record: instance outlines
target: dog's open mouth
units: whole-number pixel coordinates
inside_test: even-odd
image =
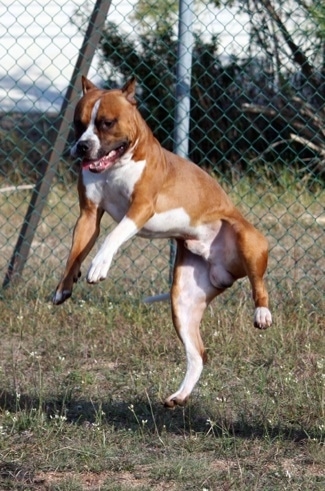
[[[128,146],[126,141],[115,148],[111,150],[107,154],[102,157],[93,160],[89,160],[85,159],[82,163],[82,167],[84,170],[88,170],[95,173],[99,173],[104,171],[113,166],[118,159],[126,152]]]

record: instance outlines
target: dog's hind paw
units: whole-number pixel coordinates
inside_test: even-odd
[[[70,290],[62,290],[64,291],[57,290],[54,295],[52,299],[53,304],[55,305],[59,305],[61,304],[69,298],[71,297],[72,293],[72,291]]]
[[[189,397],[183,398],[171,396],[164,401],[164,405],[166,408],[173,409],[177,406],[181,406],[181,407],[186,405],[188,398]]]
[[[254,320],[254,326],[260,329],[265,329],[271,326],[272,322],[272,317],[271,313],[268,308],[264,307],[259,307],[255,309]]]

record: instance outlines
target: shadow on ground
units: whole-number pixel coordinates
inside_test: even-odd
[[[317,440],[319,439],[319,432],[312,428],[301,429],[298,423],[274,426],[265,421],[250,416],[250,422],[241,416],[240,421],[235,421],[219,415],[213,417],[213,425],[211,421],[211,407],[207,408],[199,402],[190,402],[184,407],[177,407],[173,409],[166,409],[162,403],[142,399],[126,401],[92,401],[81,398],[67,401],[53,398],[41,402],[37,397],[33,397],[26,394],[20,394],[18,398],[15,393],[3,389],[0,393],[0,409],[12,412],[29,411],[34,409],[43,411],[49,419],[55,416],[64,416],[68,422],[78,425],[92,425],[98,423],[114,426],[115,430],[124,429],[137,430],[145,420],[146,431],[151,431],[159,434],[163,431],[175,434],[194,433],[212,433],[217,438],[225,437],[253,439],[258,438],[279,438],[297,442],[311,438]]]

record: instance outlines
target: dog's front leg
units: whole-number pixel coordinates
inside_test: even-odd
[[[127,213],[127,214],[106,238],[92,262],[87,275],[87,281],[90,283],[98,283],[106,278],[113,258],[120,246],[129,239],[138,233],[148,220],[149,220],[153,213],[151,206],[139,206],[135,201]]]
[[[100,221],[103,214],[103,210],[94,206],[88,206],[85,208],[81,207],[80,215],[75,226],[73,236],[71,249],[63,276],[57,288],[53,298],[53,303],[57,305],[61,304],[70,297],[72,293],[73,283],[77,281],[80,274],[80,268],[82,263],[92,248],[99,234],[100,228]]]

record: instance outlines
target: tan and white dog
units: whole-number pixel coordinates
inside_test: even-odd
[[[185,348],[187,360],[186,374],[178,390],[164,401],[167,406],[183,405],[190,395],[201,374],[206,355],[200,333],[200,322],[204,311],[212,299],[231,286],[237,279],[248,276],[251,284],[255,306],[254,325],[263,330],[272,324],[272,318],[268,306],[268,296],[263,279],[267,264],[268,246],[265,237],[252,226],[233,205],[230,199],[215,180],[196,165],[162,148],[137,110],[135,98],[135,80],[131,80],[120,90],[101,90],[82,77],[83,96],[76,106],[74,120],[76,142],[71,151],[72,156],[82,158],[78,187],[80,206],[80,215],[75,226],[71,250],[64,273],[53,299],[54,304],[61,304],[71,296],[73,284],[79,278],[81,264],[92,248],[99,234],[100,222],[104,212],[108,212],[118,224],[106,238],[92,262],[86,278],[89,283],[96,283],[106,278],[114,255],[122,244],[135,235],[150,238],[174,238],[177,242],[177,253],[170,296],[175,329]]]

